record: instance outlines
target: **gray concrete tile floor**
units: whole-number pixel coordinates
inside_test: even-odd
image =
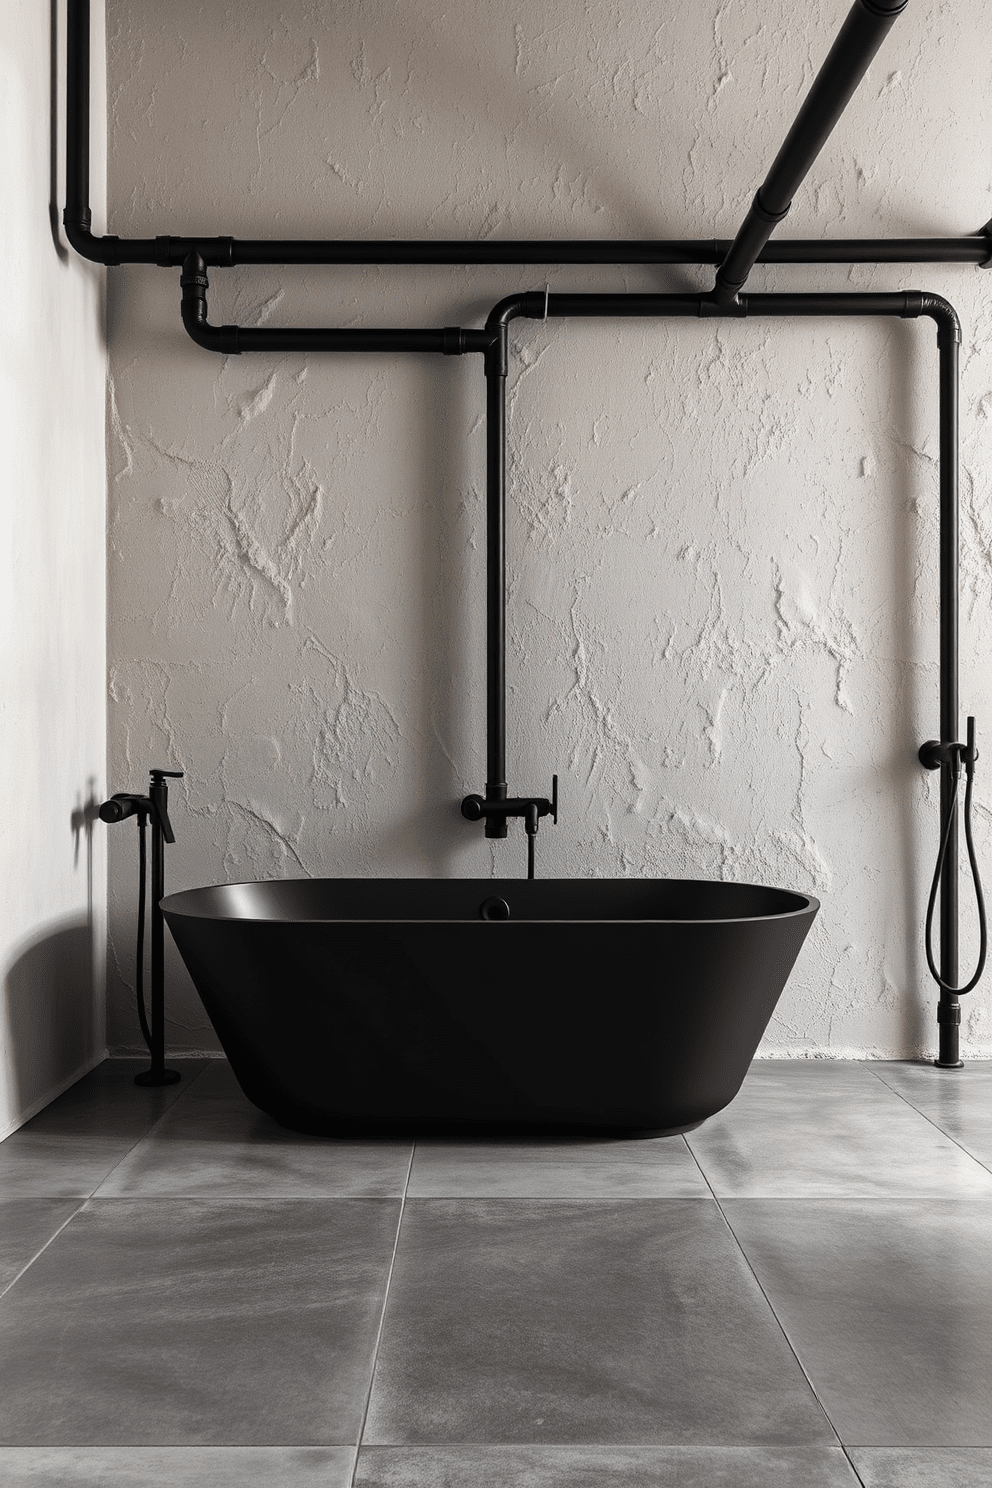
[[[731,1108],[687,1136],[626,1142],[333,1142],[286,1133],[247,1103],[222,1062],[187,1062],[182,1084],[160,1092],[134,1088],[135,1061],[108,1061],[0,1146],[0,1480],[8,1487],[194,1484],[225,1488],[614,1488],[754,1488],[768,1483],[833,1488],[976,1488],[992,1478],[992,1061],[945,1073],[922,1065],[817,1061],[756,1063]]]

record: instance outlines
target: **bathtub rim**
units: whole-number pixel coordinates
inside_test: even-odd
[[[714,879],[660,878],[589,879],[446,879],[368,876],[364,878],[342,877],[255,879],[203,885],[171,892],[159,902],[164,915],[229,923],[280,925],[373,925],[434,926],[476,924],[496,924],[506,928],[527,926],[644,925],[723,925],[777,922],[809,915],[815,921],[822,904],[818,897],[803,891],[772,885]],[[763,914],[694,917],[596,916],[488,920],[473,916],[409,916],[391,915],[279,916],[218,912],[215,908],[195,906],[197,898],[218,890],[252,889],[258,886],[335,883],[392,885],[416,883],[473,884],[490,896],[496,896],[502,888],[518,890],[529,882],[560,885],[578,883],[676,884],[683,886],[753,890],[780,895],[798,901],[794,907]]]

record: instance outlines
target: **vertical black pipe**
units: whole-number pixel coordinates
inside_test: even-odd
[[[507,331],[505,325],[499,327],[495,343],[485,359],[487,386],[486,437],[487,441],[486,510],[487,516],[487,800],[504,800],[507,794],[505,730],[505,675],[506,451],[506,413]],[[485,836],[501,839],[507,835],[506,817],[486,816]]]
[[[66,148],[66,223],[88,231],[91,224],[89,200],[90,86],[89,62],[90,54],[90,0],[68,0],[66,22],[67,51]]]
[[[957,743],[959,736],[959,506],[958,467],[959,379],[959,330],[944,319],[938,325],[940,368],[940,736],[942,744]],[[943,825],[952,814],[940,886],[940,970],[942,982],[953,988],[959,985],[958,897],[958,825],[952,766],[946,761],[940,768],[940,818]],[[957,994],[941,987],[938,1010],[939,1042],[938,1066],[961,1067],[959,1045],[960,1003]]]
[[[164,838],[157,812],[153,812],[151,840],[151,977],[150,1024],[152,1039],[150,1075],[158,1081],[164,1073],[165,1039],[164,984],[164,922],[160,905],[165,893],[165,869]],[[153,800],[156,793],[162,793],[153,786],[150,792]]]
[[[144,1086],[160,1086],[179,1082],[180,1072],[165,1068],[164,935],[164,918],[160,904],[165,894],[165,828],[168,821],[168,788],[162,776],[167,772],[152,770],[149,791],[151,826],[151,931],[150,1046],[151,1064],[149,1069],[135,1077],[135,1083]],[[173,840],[170,829],[169,841]]]

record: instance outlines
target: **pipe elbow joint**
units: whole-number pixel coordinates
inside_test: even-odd
[[[547,318],[549,296],[547,290],[526,292],[506,297],[495,305],[487,320],[487,327],[506,327],[513,318],[529,318],[543,320]]]
[[[191,339],[203,349],[226,355],[239,355],[241,350],[239,342],[239,327],[235,325],[211,326],[205,317],[195,313],[190,313],[184,304],[182,316],[184,328]]]
[[[942,296],[928,292],[911,292],[906,293],[906,308],[903,313],[905,318],[928,317],[936,323],[938,335],[938,346],[942,347],[951,344],[960,344],[962,337],[960,321],[953,305]]]
[[[87,210],[78,214],[72,214],[67,207],[63,213],[63,228],[66,239],[72,249],[86,260],[106,266],[120,265],[119,238],[114,235],[95,237],[91,230],[91,213]]]
[[[202,348],[223,354],[240,354],[239,327],[232,325],[217,327],[211,325],[207,319],[208,311],[206,295],[209,285],[205,262],[200,254],[194,251],[185,258],[180,282],[182,291],[181,311],[184,328],[192,340]]]

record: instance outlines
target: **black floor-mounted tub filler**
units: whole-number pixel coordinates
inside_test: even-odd
[[[174,894],[160,905],[246,1095],[285,1124],[314,1131],[470,1130],[669,1131],[696,1125],[735,1096],[818,908],[816,899],[782,889],[694,881],[307,881],[217,886]],[[181,270],[183,324],[195,343],[213,352],[480,356],[486,380],[487,478],[487,779],[484,792],[465,797],[461,811],[491,838],[506,838],[510,817],[523,818],[531,880],[539,821],[558,818],[557,780],[551,798],[510,795],[505,767],[506,405],[509,324],[519,317],[546,323],[579,317],[828,318],[925,317],[937,325],[940,402],[940,736],[920,746],[920,764],[941,771],[940,845],[925,926],[928,961],[939,987],[939,1066],[959,1068],[960,996],[975,987],[986,962],[985,912],[971,835],[971,792],[977,753],[972,719],[966,744],[959,741],[958,318],[949,302],[929,292],[744,294],[754,263],[940,263],[983,266],[992,262],[992,223],[962,237],[769,241],[906,0],[855,0],[734,240],[554,241],[238,240],[224,236],[94,237],[89,206],[89,0],[67,0],[67,237],[79,254],[108,266],[137,262]],[[499,301],[483,328],[299,328],[211,326],[207,311],[208,269],[251,264],[714,264],[713,290],[696,295],[521,292]],[[958,781],[966,773],[965,829],[982,933],[977,969],[961,986],[958,962]],[[939,966],[932,953],[931,921],[939,899]]]

